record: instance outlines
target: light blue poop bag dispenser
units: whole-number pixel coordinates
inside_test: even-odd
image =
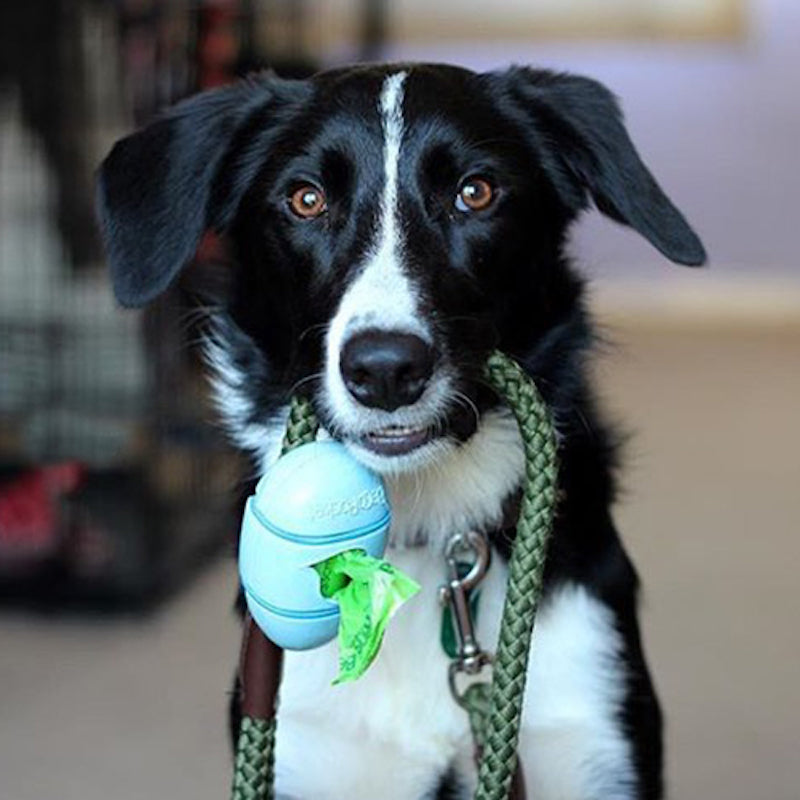
[[[390,524],[390,512],[381,478],[354,459],[339,442],[321,441],[303,445],[285,454],[266,472],[257,485],[255,495],[248,499],[243,519],[240,542],[239,569],[248,608],[253,619],[271,640],[285,649],[306,650],[322,645],[336,636],[339,623],[339,607],[321,595],[319,575],[311,566],[344,551],[357,548],[376,558],[383,557]]]

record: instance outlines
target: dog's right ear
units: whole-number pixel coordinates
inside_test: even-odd
[[[100,167],[98,178],[97,208],[117,299],[123,306],[142,306],[163,292],[193,255],[205,230],[225,228],[259,165],[257,154],[264,151],[279,120],[304,97],[308,86],[303,82],[283,81],[268,75],[249,81],[202,93],[176,105],[153,123],[117,143]]]
[[[537,150],[544,170],[567,205],[578,211],[586,207],[590,195],[598,209],[611,218],[636,230],[673,262],[697,267],[705,262],[706,254],[701,241],[678,209],[674,206],[640,158],[626,130],[618,103],[609,90],[596,81],[578,76],[526,68],[514,67],[503,72],[486,74],[493,83],[496,95],[509,102],[515,117],[521,119]]]

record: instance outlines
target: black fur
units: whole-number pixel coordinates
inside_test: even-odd
[[[520,68],[481,75],[445,66],[409,65],[403,109],[407,127],[399,173],[400,211],[407,225],[405,263],[417,283],[442,356],[458,369],[458,388],[483,412],[498,401],[480,381],[480,365],[495,346],[517,358],[540,386],[562,433],[559,512],[547,570],[548,586],[570,579],[583,584],[614,611],[625,644],[629,678],[622,722],[633,743],[641,800],[661,797],[661,717],[640,645],[636,614],[637,576],[619,540],[609,509],[614,499],[614,440],[597,413],[584,368],[593,337],[583,303],[583,284],[563,254],[569,225],[592,199],[601,212],[637,230],[672,261],[695,266],[706,260],[700,241],[640,160],[624,128],[618,106],[608,90],[590,79]],[[99,205],[117,296],[124,305],[142,305],[164,290],[188,261],[207,227],[226,230],[237,262],[226,312],[217,319],[215,334],[241,372],[248,375],[246,423],[263,423],[297,384],[317,402],[324,328],[371,240],[383,178],[380,122],[375,100],[388,69],[383,66],[325,72],[309,81],[286,82],[269,75],[188,100],[147,128],[119,143],[101,168]],[[459,215],[451,203],[464,176],[478,173],[498,186],[497,200],[485,214]],[[306,179],[325,187],[330,207],[323,219],[297,222],[285,202],[294,187]],[[454,402],[447,419],[449,434],[463,442],[475,431],[475,419]],[[322,422],[336,430],[320,403]]]

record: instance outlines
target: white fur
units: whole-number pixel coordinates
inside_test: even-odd
[[[333,687],[329,684],[337,669],[337,651],[334,643],[312,652],[287,654],[281,692],[277,743],[277,790],[280,798],[327,800],[415,800],[429,796],[448,769],[454,766],[470,798],[476,781],[467,717],[447,692],[447,660],[438,641],[441,616],[436,589],[444,580],[443,562],[424,548],[390,552],[391,561],[422,583],[423,591],[400,610],[390,625],[381,652],[367,674],[356,683]],[[567,586],[556,592],[542,608],[536,624],[520,748],[530,798],[537,800],[629,800],[635,796],[628,747],[620,733],[616,716],[623,690],[623,675],[614,657],[620,646],[610,612],[581,587]],[[496,562],[482,586],[478,626],[479,640],[487,646],[496,641],[505,592],[506,566]]]
[[[397,214],[398,190],[398,168],[404,129],[402,110],[405,73],[401,71],[386,77],[379,102],[384,139],[384,186],[376,238],[365,259],[363,268],[343,296],[327,331],[324,400],[337,430],[347,437],[357,437],[391,424],[425,427],[433,425],[442,414],[452,388],[447,368],[439,368],[416,404],[391,412],[363,407],[351,396],[343,382],[339,366],[343,344],[355,333],[369,328],[413,334],[430,343],[432,337],[429,328],[420,321],[418,290],[403,269],[403,233]],[[409,458],[384,459],[374,456],[371,465],[380,471],[390,469],[395,472],[416,467],[426,458],[427,448],[422,448]]]
[[[425,557],[426,549],[391,552],[391,561],[418,581],[423,589],[394,618],[376,661],[358,682],[335,687],[329,686],[337,670],[337,647],[335,642],[313,651],[286,654],[280,698],[276,785],[279,797],[337,800],[345,799],[417,800],[429,794],[459,751],[472,751],[464,713],[450,698],[447,689],[447,660],[439,644],[439,608],[435,589],[442,580],[442,562],[437,558]]]
[[[248,391],[248,377],[233,361],[223,339],[218,338],[213,329],[204,341],[204,355],[210,370],[212,397],[223,424],[233,442],[256,457],[263,473],[279,456],[288,413],[288,405],[282,406],[265,422],[251,422],[254,410],[253,401]]]
[[[277,758],[277,785],[280,798],[415,800],[426,796],[448,769],[454,766],[470,797],[476,780],[466,714],[451,700],[446,683],[447,661],[439,642],[441,618],[437,589],[446,577],[442,550],[448,534],[498,523],[504,498],[521,482],[523,457],[517,425],[506,410],[487,413],[477,433],[466,445],[454,449],[440,464],[417,473],[386,478],[393,510],[390,561],[422,584],[422,591],[393,619],[378,658],[359,682],[336,687],[329,685],[337,670],[336,643],[305,653],[287,653],[281,693]],[[520,750],[530,797],[536,800],[629,800],[635,796],[630,747],[620,731],[618,713],[624,698],[625,677],[620,656],[622,646],[611,612],[581,586],[567,585],[556,591],[539,611],[529,673]],[[507,578],[507,566],[497,558],[482,585],[478,627],[479,642],[490,649],[497,640]]]
[[[463,445],[447,442],[438,458],[415,472],[385,475],[392,512],[392,543],[399,547],[427,544],[433,552],[439,552],[453,532],[487,528],[499,524],[503,513],[503,501],[519,486],[524,466],[524,455],[516,421],[505,407],[484,414],[477,432]]]
[[[561,588],[552,600],[543,607],[537,619],[526,691],[520,750],[529,796],[533,798],[560,800],[599,798],[606,800],[629,800],[637,795],[629,741],[622,735],[618,714],[624,701],[625,685],[621,637],[615,627],[613,613],[582,586],[568,585]]]

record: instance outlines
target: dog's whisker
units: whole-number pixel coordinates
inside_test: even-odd
[[[298,336],[298,341],[303,341],[308,336],[318,331],[326,333],[330,326],[330,322],[329,321],[311,325],[304,329]]]
[[[324,377],[324,373],[320,371],[320,372],[313,373],[300,379],[293,384],[288,393],[290,396],[294,394],[303,386],[308,383],[322,380]]]
[[[413,515],[418,509],[422,498],[423,490],[423,484],[422,477],[419,471],[415,471],[413,474],[414,482],[413,499],[411,507],[411,514]]]
[[[477,427],[480,423],[480,413],[476,405],[468,396],[459,390],[456,390],[452,393],[454,398],[461,406],[466,408],[472,412]]]

